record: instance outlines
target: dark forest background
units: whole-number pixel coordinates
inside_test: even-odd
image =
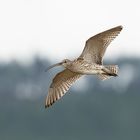
[[[74,90],[72,87],[69,92],[60,100],[51,107],[47,109],[44,108],[44,103],[48,88],[52,79],[56,73],[63,68],[55,68],[47,73],[44,72],[45,68],[50,65],[49,61],[38,58],[37,57],[31,65],[22,65],[15,61],[7,64],[3,63],[0,64],[0,140],[57,140],[85,140],[89,139],[100,140],[140,140],[140,59],[134,59],[124,58],[113,61],[108,60],[106,64],[118,64],[120,68],[119,77],[108,80],[103,82],[98,80],[96,76],[85,76],[87,85],[86,90]]]

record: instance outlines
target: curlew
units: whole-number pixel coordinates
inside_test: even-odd
[[[83,51],[81,55],[76,59],[72,61],[68,59],[65,59],[61,62],[53,65],[47,68],[46,71],[56,66],[62,65],[65,69],[56,75],[53,80],[50,86],[47,97],[46,96],[45,107],[49,107],[50,106],[55,102],[61,98],[67,92],[74,82],[78,79],[83,75],[96,75],[100,78],[98,79],[104,80],[108,79],[112,77],[116,77],[118,72],[118,66],[116,65],[103,65],[103,57],[106,50],[106,49],[111,42],[112,41],[116,38],[122,29],[122,26],[119,26],[115,27],[95,35],[87,40]]]

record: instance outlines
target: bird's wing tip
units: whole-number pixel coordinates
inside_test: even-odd
[[[53,105],[51,104],[47,104],[46,106],[45,104],[45,109],[49,108],[49,107]]]
[[[121,25],[118,26],[122,31],[123,27],[122,25]]]

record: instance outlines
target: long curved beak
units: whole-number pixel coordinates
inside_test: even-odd
[[[58,66],[62,65],[62,62],[52,65],[45,69],[45,73],[46,72],[52,68],[56,66]]]

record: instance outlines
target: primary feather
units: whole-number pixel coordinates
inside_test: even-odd
[[[122,26],[117,26],[117,27],[107,30],[96,35],[90,38],[86,41],[85,47],[82,53],[79,58],[83,58],[86,61],[90,63],[102,64],[102,59],[106,50],[106,49],[111,42],[116,38],[122,29]]]

